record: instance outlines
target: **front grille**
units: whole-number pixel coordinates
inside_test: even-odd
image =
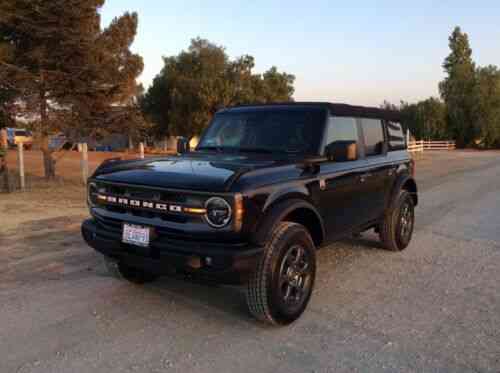
[[[95,186],[93,194],[91,191],[91,198],[94,204],[107,211],[118,214],[126,214],[148,219],[159,219],[166,222],[172,222],[182,224],[196,220],[200,221],[201,216],[194,216],[183,213],[182,207],[197,207],[202,208],[204,204],[204,197],[196,196],[175,192],[152,189],[130,186],[125,186],[98,182]],[[162,209],[147,207],[143,205],[144,201],[153,206],[160,205],[166,207]],[[170,206],[178,206],[179,211],[171,211]],[[119,203],[123,198],[130,202],[125,205]],[[103,201],[98,199],[98,195],[105,196]],[[133,201],[141,203],[137,206],[131,204]],[[113,201],[106,200],[106,196],[113,198]]]
[[[188,202],[188,196],[184,194],[165,191],[154,190],[136,187],[115,185],[111,184],[98,184],[98,188],[101,192],[103,189],[105,193],[110,194],[116,196],[130,198],[135,198],[143,200],[162,201],[173,203],[178,203],[182,204]]]
[[[123,222],[119,220],[102,216],[98,215],[95,216],[95,217],[99,225],[106,230],[121,234]]]

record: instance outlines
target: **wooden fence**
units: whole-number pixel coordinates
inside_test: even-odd
[[[422,140],[418,141],[412,141],[408,143],[408,152],[422,152],[426,150],[455,150],[456,146],[454,141],[433,141]]]
[[[78,180],[78,183],[86,184],[88,178],[93,170],[106,159],[117,157],[125,159],[145,158],[145,147],[143,143],[140,143],[136,153],[121,153],[89,152],[86,142],[77,144],[78,153],[68,150],[61,150],[57,162],[57,168],[63,178],[67,180]],[[9,167],[13,172],[10,178],[5,182],[0,181],[0,193],[5,187],[6,191],[23,190],[30,189],[31,182],[27,183],[34,177],[43,177],[44,173],[42,158],[42,153],[36,150],[26,151],[23,143],[19,143],[16,150],[11,150],[6,154],[9,165]],[[93,156],[89,161],[89,155]]]

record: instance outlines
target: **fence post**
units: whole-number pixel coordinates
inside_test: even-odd
[[[23,192],[25,189],[25,179],[24,158],[24,145],[21,141],[17,144],[18,152],[18,168],[19,172],[20,188]]]
[[[144,159],[144,143],[142,142],[140,142],[139,147],[140,158],[143,159]]]
[[[82,155],[81,160],[81,167],[83,183],[85,185],[87,184],[87,180],[89,175],[88,158],[88,147],[87,143],[81,143],[83,144],[78,144],[78,148]]]

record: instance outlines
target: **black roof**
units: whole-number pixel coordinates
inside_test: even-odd
[[[232,112],[275,109],[290,108],[303,108],[312,107],[325,109],[329,111],[331,115],[340,116],[349,116],[366,118],[383,119],[393,121],[400,121],[401,117],[400,112],[396,111],[372,107],[358,106],[351,105],[340,103],[316,102],[286,102],[284,103],[276,103],[247,105],[240,105],[223,109],[219,111],[219,113]]]

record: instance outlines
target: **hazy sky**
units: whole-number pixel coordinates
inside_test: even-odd
[[[470,36],[475,61],[481,65],[491,64],[500,65],[500,0],[452,1],[445,0],[395,1],[287,1],[255,0],[251,1],[225,0],[200,1],[188,0],[167,1],[155,0],[107,0],[102,12],[104,26],[127,10],[139,13],[139,30],[133,49],[144,57],[145,67],[141,80],[147,87],[162,67],[162,56],[176,54],[188,47],[191,38],[199,36],[226,47],[229,55],[233,57],[247,53],[256,58],[256,72],[262,72],[275,64],[279,69],[297,75],[295,100],[317,100],[370,105],[378,105],[385,99],[396,103],[401,100],[412,101],[438,94],[437,85],[443,76],[441,64],[448,51],[448,37],[455,25],[460,25]]]

